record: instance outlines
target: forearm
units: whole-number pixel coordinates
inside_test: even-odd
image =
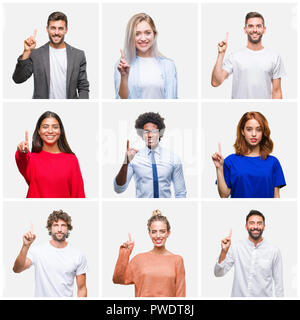
[[[20,58],[20,60],[24,60],[29,59],[29,58],[31,55],[32,51],[28,50],[24,50]]]
[[[13,270],[15,273],[19,273],[25,270],[26,259],[29,248],[30,247],[26,246],[23,245],[19,254],[15,261],[13,268]]]
[[[81,286],[83,287],[78,288],[77,293],[77,297],[87,297],[87,290],[86,286]]]
[[[129,94],[128,83],[128,76],[121,76],[119,91],[119,96],[123,99],[128,99]]]
[[[217,175],[217,179],[218,191],[221,198],[228,198],[231,192],[231,189],[228,188],[224,177],[223,167],[219,168],[216,168]]]
[[[224,81],[224,77],[222,67],[225,53],[219,53],[217,59],[216,63],[213,70],[212,75],[211,82],[212,86],[216,87],[220,85]]]
[[[280,198],[280,191],[279,187],[275,187],[274,190],[274,198]]]
[[[274,89],[273,87],[272,92],[272,99],[282,99],[282,92],[281,88],[278,89]]]
[[[117,176],[116,177],[116,182],[118,186],[122,186],[126,183],[127,179],[127,176],[128,164],[123,164]]]
[[[220,265],[226,258],[227,252],[226,252],[223,250],[222,249],[219,257],[218,262]]]

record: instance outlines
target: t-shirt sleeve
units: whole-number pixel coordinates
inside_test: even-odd
[[[233,54],[230,54],[223,62],[222,69],[228,72],[228,76],[229,75],[233,73]]]
[[[87,260],[85,255],[81,253],[80,252],[78,267],[77,265],[76,272],[76,276],[83,274],[86,274],[88,270]]]
[[[274,66],[273,72],[272,79],[278,79],[286,75],[286,74],[283,62],[281,57],[278,54],[276,61],[276,62]]]
[[[278,187],[281,188],[285,186],[286,184],[286,183],[283,172],[282,168],[278,159],[276,158],[274,158],[273,176],[274,186],[274,187]]]

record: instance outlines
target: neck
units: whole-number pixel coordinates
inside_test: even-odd
[[[249,147],[247,156],[253,157],[260,156],[260,147],[259,145],[254,147]]]
[[[158,144],[152,146],[150,145],[151,146],[147,145],[148,149],[153,150],[154,150],[160,145]]]
[[[248,239],[254,244],[255,248],[259,242],[260,243],[263,239],[261,236],[260,238],[256,240],[252,239],[249,235]]]
[[[53,145],[48,145],[44,143],[42,149],[44,151],[51,153],[59,153],[61,152],[57,144],[57,143]]]
[[[152,57],[150,50],[149,50],[145,52],[137,51],[137,56],[141,57],[146,58]]]
[[[158,254],[162,254],[162,255],[167,253],[168,252],[165,247],[166,246],[161,247],[158,247],[154,246],[154,248],[150,251],[153,253]]]
[[[49,241],[51,242],[50,243],[53,247],[58,248],[65,248],[68,244],[68,242],[66,241],[61,241],[63,242],[56,241],[53,239]]]
[[[263,49],[264,48],[261,41],[258,43],[253,43],[249,41],[248,40],[247,48],[254,51],[258,51]]]
[[[66,45],[64,41],[62,43],[56,44],[55,44],[50,41],[49,45],[53,48],[56,49],[62,49],[66,47]]]

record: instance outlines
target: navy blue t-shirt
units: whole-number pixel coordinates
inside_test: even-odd
[[[281,188],[286,185],[284,175],[279,160],[275,157],[269,155],[264,161],[260,156],[252,157],[234,154],[232,154],[225,158],[223,168],[225,181],[227,185],[231,190],[231,198],[274,198],[274,188],[277,187]]]

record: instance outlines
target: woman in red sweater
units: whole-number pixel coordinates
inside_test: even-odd
[[[55,112],[47,111],[40,116],[36,125],[32,140],[32,148],[29,152],[28,131],[25,132],[25,140],[18,144],[15,156],[17,165],[20,172],[24,177],[29,187],[27,195],[27,198],[85,198],[84,186],[79,164],[77,158],[69,146],[65,134],[64,128],[60,118]]]

